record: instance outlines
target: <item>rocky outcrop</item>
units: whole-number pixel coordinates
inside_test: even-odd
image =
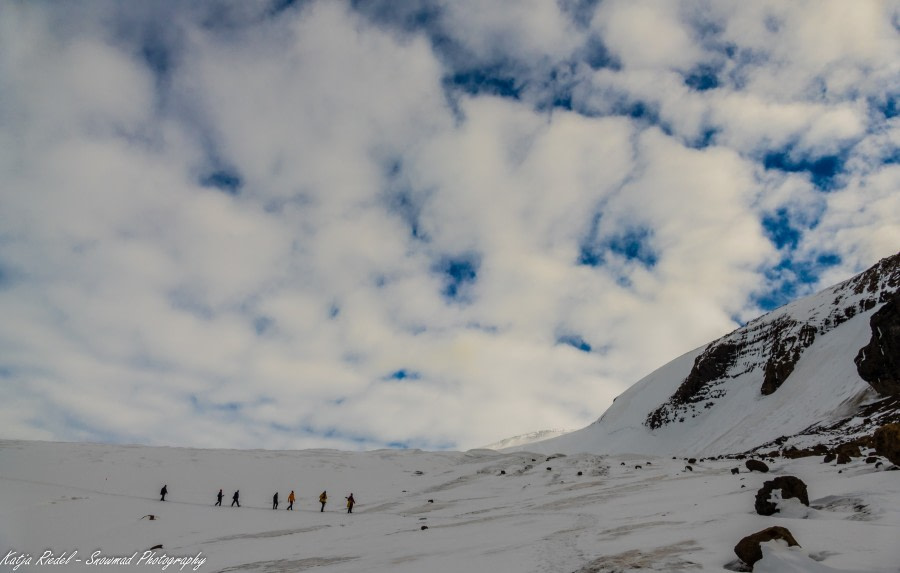
[[[762,551],[759,544],[774,540],[783,540],[787,542],[789,546],[799,546],[799,544],[788,529],[780,526],[773,526],[743,538],[734,548],[734,552],[743,562],[752,567],[756,562],[762,559]]]
[[[727,377],[728,371],[736,360],[740,349],[738,345],[729,343],[715,344],[709,346],[701,355],[696,358],[690,374],[684,380],[670,400],[648,415],[645,424],[653,430],[675,421],[684,421],[683,416],[679,417],[680,411],[686,410],[685,406],[696,404],[702,401],[719,397],[715,391],[715,381]]]
[[[772,352],[764,367],[764,378],[761,390],[762,395],[771,395],[783,384],[792,373],[804,350],[813,344],[818,331],[816,327],[808,324],[799,325],[790,320],[792,328],[783,327],[775,330],[773,336]]]
[[[900,293],[896,293],[869,319],[872,335],[869,343],[859,351],[855,359],[857,370],[861,378],[870,384],[875,391],[884,396],[900,396]]]
[[[769,470],[768,466],[764,462],[757,460],[752,459],[746,461],[745,464],[748,470],[752,472],[757,471],[763,473],[767,473]]]
[[[895,465],[900,465],[900,423],[891,423],[883,426],[876,431],[874,435],[875,449],[878,454],[885,457]]]
[[[761,489],[757,493],[755,503],[756,512],[760,515],[769,516],[779,512],[777,504],[771,501],[771,496],[773,491],[780,490],[781,499],[797,499],[806,506],[809,506],[809,501],[806,484],[799,478],[792,476],[780,476],[772,480],[766,481]]]

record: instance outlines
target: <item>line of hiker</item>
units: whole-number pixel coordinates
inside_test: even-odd
[[[353,492],[346,498],[347,513],[352,513],[353,508],[356,503]],[[320,512],[324,512],[325,507],[328,500],[327,491],[323,491],[318,498],[321,505]],[[240,495],[239,489],[233,493],[231,507],[241,507],[239,499]],[[293,506],[296,499],[295,493],[292,489],[288,497],[288,505],[287,510],[293,510]],[[221,487],[217,495],[217,500],[214,506],[222,507],[222,502],[224,495]],[[279,495],[277,491],[273,497],[273,504],[272,509],[277,510],[279,503]],[[168,494],[167,485],[164,485],[160,492],[161,496],[161,501],[165,501],[165,496]]]

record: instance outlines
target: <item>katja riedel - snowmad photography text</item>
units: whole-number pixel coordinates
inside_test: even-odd
[[[73,550],[59,553],[49,549],[38,555],[19,552],[13,549],[8,551],[0,562],[0,566],[9,566],[14,571],[31,566],[59,566],[63,567],[78,564],[90,566],[122,566],[153,567],[165,571],[171,569],[197,571],[205,564],[206,558],[201,551],[194,555],[176,556],[154,550],[137,551],[130,555],[106,555],[100,550],[96,550],[88,554],[83,553],[78,550]]]

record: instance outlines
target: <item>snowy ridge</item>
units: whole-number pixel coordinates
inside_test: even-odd
[[[499,441],[482,447],[482,449],[501,450],[516,447],[526,446],[529,444],[557,437],[572,432],[573,430],[548,429],[550,430],[542,430],[529,433],[504,439]]]
[[[895,316],[900,290],[900,254],[883,260],[865,272],[817,294],[796,301],[763,316],[704,347],[689,352],[647,376],[617,398],[599,420],[587,428],[541,443],[529,445],[529,449],[544,452],[640,453],[650,455],[708,456],[743,452],[770,445],[807,447],[818,442],[844,440],[871,432],[876,425],[897,417],[896,398],[896,356],[900,348],[884,334],[885,329],[896,331],[896,321],[883,327],[871,324],[883,307]],[[865,381],[861,375],[865,365],[880,356],[883,361],[868,368],[874,373]],[[866,424],[856,423],[853,416],[867,406]],[[873,344],[879,347],[867,354],[864,350]]]

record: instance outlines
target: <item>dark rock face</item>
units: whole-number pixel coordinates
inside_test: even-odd
[[[874,437],[875,444],[875,448],[878,454],[885,457],[895,465],[900,465],[900,423],[891,423],[883,426],[876,430]]]
[[[713,343],[699,356],[695,360],[691,372],[668,401],[657,409],[649,414],[645,424],[652,429],[657,429],[668,423],[674,422],[679,414],[679,406],[699,403],[709,398],[716,398],[722,396],[714,391],[714,387],[711,383],[726,377],[729,368],[734,364],[740,349],[736,344],[726,343],[717,344]]]
[[[889,396],[900,396],[900,293],[895,293],[893,297],[889,300],[877,311],[871,316],[870,323],[872,335],[869,343],[859,351],[855,359],[857,370],[861,378],[870,384],[875,391],[882,395]]]
[[[786,323],[773,332],[774,341],[772,347],[772,353],[764,368],[764,379],[761,389],[763,395],[773,394],[787,379],[791,374],[803,351],[814,343],[817,332],[817,328],[808,324],[803,325],[796,329],[797,324],[793,321],[785,321]]]
[[[758,460],[751,459],[746,461],[745,464],[749,471],[758,471],[762,473],[767,473],[769,470],[768,466],[763,462]]]
[[[795,498],[805,505],[809,507],[809,501],[806,484],[798,478],[793,476],[780,476],[772,480],[766,481],[763,486],[758,492],[756,496],[755,505],[756,512],[760,515],[769,516],[779,512],[778,508],[776,504],[770,501],[771,493],[776,490],[781,490],[781,499],[788,499]]]
[[[799,544],[788,529],[778,526],[774,526],[743,538],[734,548],[735,554],[745,563],[751,566],[762,558],[761,543],[778,539],[785,540],[789,546],[799,546]]]

